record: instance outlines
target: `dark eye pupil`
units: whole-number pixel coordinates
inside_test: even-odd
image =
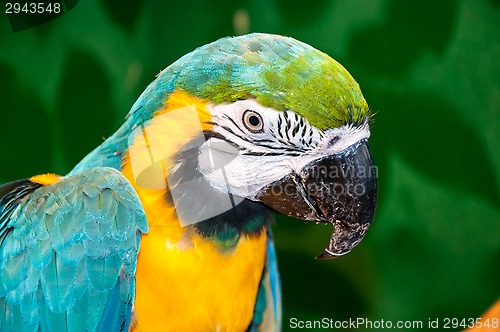
[[[243,124],[250,132],[254,133],[258,133],[263,131],[263,120],[261,116],[256,112],[252,110],[247,109],[243,114],[242,119]]]
[[[260,120],[257,116],[253,115],[248,118],[249,123],[253,126],[258,126],[260,124]]]

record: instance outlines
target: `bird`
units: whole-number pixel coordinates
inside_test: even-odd
[[[185,55],[160,72],[134,103],[120,128],[86,156],[66,175],[42,174],[0,186],[0,331],[280,331],[282,323],[280,275],[271,227],[277,212],[297,219],[332,225],[332,235],[317,259],[331,259],[347,254],[362,240],[373,220],[377,201],[377,172],[368,143],[372,113],[356,81],[342,65],[328,55],[307,44],[290,37],[262,33],[223,38],[200,47]]]

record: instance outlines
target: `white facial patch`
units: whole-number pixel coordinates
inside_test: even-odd
[[[261,189],[291,173],[299,173],[308,163],[323,157],[338,153],[361,140],[370,137],[368,122],[359,127],[346,126],[330,129],[324,132],[310,125],[306,119],[291,111],[280,112],[263,106],[254,100],[244,100],[236,102],[217,105],[209,105],[208,109],[212,115],[213,129],[214,135],[200,147],[199,168],[203,176],[217,190],[237,196],[253,199]]]
[[[365,122],[361,127],[355,127],[348,125],[338,128],[327,129],[324,133],[324,138],[319,146],[320,150],[328,151],[332,154],[338,153],[353,145],[363,139],[368,139],[370,136],[370,132],[369,128],[368,123]]]

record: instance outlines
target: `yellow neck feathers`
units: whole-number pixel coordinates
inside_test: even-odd
[[[134,186],[144,206],[150,229],[142,238],[136,277],[135,322],[132,326],[132,331],[244,331],[251,322],[255,301],[265,262],[267,233],[252,237],[242,236],[236,248],[230,252],[222,254],[209,239],[199,236],[195,229],[181,227],[174,208],[167,198],[168,192],[165,175],[172,164],[172,158],[185,143],[194,140],[201,130],[211,130],[211,116],[206,107],[206,103],[181,91],[176,91],[165,101],[164,106],[144,128],[139,128],[124,160],[122,172]],[[141,179],[140,172],[148,176]]]

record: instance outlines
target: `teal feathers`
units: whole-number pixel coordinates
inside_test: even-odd
[[[66,178],[57,183],[42,187],[38,185],[25,185],[26,191],[16,195],[16,200],[10,194],[0,200],[0,218],[2,225],[0,237],[4,239],[0,249],[0,307],[0,331],[54,331],[67,330],[76,331],[126,331],[129,322],[134,290],[134,278],[141,233],[147,232],[147,225],[142,206],[134,190],[125,178],[116,170],[108,168],[95,168],[77,175]]]
[[[136,122],[151,118],[153,113],[160,108],[165,97],[176,89],[181,89],[190,94],[213,103],[231,102],[242,99],[254,98],[263,105],[280,111],[291,110],[308,119],[310,123],[320,129],[333,128],[349,123],[360,124],[366,119],[369,109],[357,83],[344,67],[329,56],[306,44],[292,38],[275,35],[256,33],[232,38],[224,38],[201,47],[184,56],[161,72],[153,83],[146,89],[134,106],[130,115]]]

